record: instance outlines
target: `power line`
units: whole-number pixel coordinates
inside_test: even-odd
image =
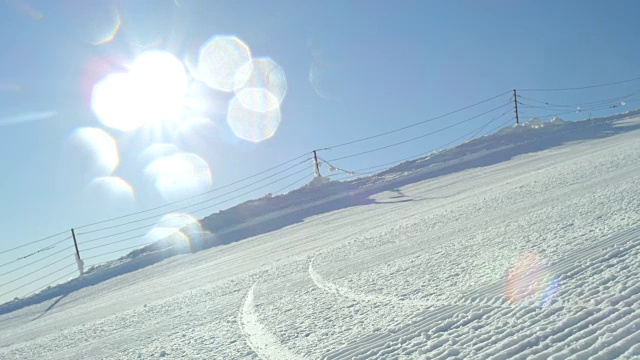
[[[152,219],[175,212],[182,211],[211,201],[250,187],[256,184],[292,169],[301,165],[308,161],[311,158],[309,158],[274,174],[247,185],[196,203],[173,210],[167,213],[159,214],[119,224],[80,233],[78,233],[78,236],[85,235],[102,231],[116,228]],[[85,241],[82,242],[85,243],[92,242],[115,236],[137,230],[148,226],[149,224],[139,228],[127,230],[117,234],[113,234]],[[258,190],[256,189],[252,191]]]
[[[84,228],[122,219],[175,205],[237,184],[256,177],[297,160],[308,155],[304,154],[293,159],[253,175],[215,189],[210,190],[190,197],[144,210],[76,227],[77,229]],[[493,97],[439,116],[386,132],[332,146],[326,149],[337,148],[377,138],[391,134],[433,121],[457,113],[493,100],[510,92],[509,90]],[[510,104],[510,102],[481,114],[435,131],[396,143],[355,154],[330,160],[336,161],[369,153],[400,145],[440,132],[469,121]],[[221,195],[183,207],[172,212],[182,210],[207,203],[213,200],[242,190],[289,170],[303,163],[302,162],[265,178]],[[640,80],[640,77],[632,79],[615,82],[580,87],[547,89],[522,89],[519,91],[562,91],[586,89],[622,84]],[[577,111],[596,111],[608,109],[618,106],[605,104],[608,100],[600,100],[579,104],[578,106],[592,105],[587,108],[581,108]],[[199,212],[243,196],[297,174],[302,171],[298,171],[282,178],[224,201],[195,210],[191,213]],[[539,106],[518,102],[526,107],[543,109],[549,111],[557,111],[562,107],[568,107],[573,105],[552,104],[524,96],[524,98],[534,102],[543,103],[546,107]],[[0,255],[62,235],[65,231],[0,252]],[[86,232],[78,235],[82,235],[114,228],[152,219],[167,213]],[[46,247],[8,263],[0,265],[2,267],[53,248],[57,244],[72,238],[68,237],[52,245]],[[16,269],[6,272],[5,275],[36,263],[71,248],[69,247],[43,258]],[[86,249],[88,251],[140,237],[145,235],[137,236]],[[84,243],[96,241],[116,236],[139,229],[116,233],[87,241]],[[136,247],[146,246],[156,241],[89,257],[89,259]],[[472,138],[484,130],[491,122],[507,113],[506,112],[471,133]],[[65,259],[60,259],[26,275],[27,276],[60,262]],[[279,192],[309,177],[306,175],[276,192]],[[575,112],[573,110],[545,116],[555,116]],[[468,133],[462,137],[442,146],[447,146],[469,135]],[[23,277],[1,285],[3,286],[23,278]],[[621,100],[636,94],[635,93],[621,98]]]
[[[534,118],[555,117],[565,115],[573,113],[596,112],[599,112],[612,109],[612,107],[608,106],[606,106],[606,107],[586,109],[580,109],[579,111],[573,110],[568,111],[559,113],[551,114],[542,114],[530,115],[526,113],[522,114],[525,116],[529,118]],[[628,103],[634,102],[639,100],[634,100],[632,101],[628,101]]]
[[[51,275],[62,271],[72,266],[76,265],[75,260],[74,263],[65,266],[55,271],[51,272],[44,276],[25,284],[6,292],[2,294],[0,294],[0,297],[7,295],[34,283],[43,279]]]
[[[375,173],[380,170],[374,170],[362,173],[360,171],[380,168],[395,164],[399,164],[406,161],[412,160],[416,160],[436,150],[435,149],[419,154],[399,160],[371,167],[356,170],[358,173],[358,175],[367,175]],[[503,127],[515,120],[515,116],[503,122],[496,127],[493,128],[486,133],[491,133],[499,128]],[[461,139],[462,138],[458,138],[457,140],[441,146],[442,147],[448,146],[450,144]]]
[[[62,235],[68,232],[68,230],[56,234],[50,235],[44,238],[39,239],[39,240],[32,241],[16,247],[1,251],[0,255],[22,248],[37,243],[48,240],[55,237]],[[67,238],[62,240],[57,243],[55,244],[57,244],[63,241],[70,239],[70,237]]]
[[[42,252],[50,250],[56,247],[55,243],[54,245],[50,245],[46,247],[31,253],[18,258],[15,260],[22,260],[38,254]]]
[[[222,201],[217,203],[200,208],[191,212],[190,215],[192,215],[197,212],[202,211],[215,206],[228,202],[256,191],[286,179],[296,175],[304,171],[309,171],[305,168],[298,171],[283,177],[257,188],[249,190],[249,191],[228,199]],[[97,246],[85,250],[83,251],[87,251],[126,241],[145,236],[146,234],[138,235],[125,239],[123,239]],[[144,228],[159,224],[163,221],[141,227]],[[95,256],[101,256],[105,254],[103,254]],[[88,257],[84,260],[89,259]],[[171,220],[168,219],[164,221]]]
[[[432,152],[438,148],[442,148],[448,146],[457,142],[458,141],[468,137],[471,135],[470,139],[474,137],[489,125],[511,111],[511,109],[493,118],[484,124],[480,127],[469,132],[447,143],[432,149],[428,151],[398,160],[386,163],[365,168],[358,169],[353,171],[359,175],[363,175],[370,174],[376,171],[365,173],[360,173],[361,171],[373,169],[400,163],[406,161],[424,156]],[[504,126],[508,123],[513,121],[516,118],[510,118],[493,129],[488,131],[489,134],[494,131],[498,128]],[[328,175],[331,176],[336,176],[342,174],[336,174],[334,175]]]
[[[540,88],[522,89],[518,89],[518,91],[522,91],[524,92],[528,91],[533,92],[538,91],[542,92],[547,91],[563,91],[578,90],[594,88],[603,87],[620,84],[632,82],[640,80],[640,77],[614,82],[600,84],[584,86],[580,87],[560,88]]]
[[[4,276],[19,270],[30,266],[37,263],[45,260],[63,252],[69,250],[73,248],[73,246],[69,246],[69,247],[64,248],[54,253],[50,254],[45,257],[41,258],[30,263],[26,264],[22,266],[6,272],[2,274],[0,274],[0,277]],[[7,265],[11,263],[7,263],[2,266]]]
[[[487,134],[490,134],[494,132],[499,129],[504,128],[507,124],[515,119],[516,118],[512,118],[510,119],[487,131]]]
[[[414,127],[420,125],[437,120],[450,115],[457,113],[493,100],[511,92],[511,90],[509,90],[492,97],[468,106],[455,110],[445,114],[441,115],[422,121],[415,123],[393,130],[392,130],[375,135],[339,144],[328,147],[320,150],[333,149],[376,138],[394,133]]]
[[[305,156],[308,156],[308,152],[297,157],[265,170],[250,176],[242,179],[208,191],[183,199],[165,204],[159,206],[136,212],[91,223],[80,226],[75,227],[75,229],[80,229],[121,219],[160,209],[199,197],[234,185],[258,176],[285,165],[295,161]]]
[[[147,242],[142,244],[138,244],[133,246],[127,247],[112,251],[96,255],[89,257],[87,257],[83,260],[88,260],[96,258],[102,256],[120,252],[123,251],[136,248],[142,248],[142,247],[156,243],[156,241],[150,241],[152,242]],[[167,250],[176,247],[175,244],[174,246],[168,247],[159,251],[162,251]]]
[[[290,184],[274,192],[275,194],[279,193],[284,190],[295,185],[296,184],[314,175],[312,174],[308,174],[302,177]]]
[[[534,105],[518,101],[518,104],[522,105],[524,109],[525,108],[532,108],[541,109],[549,111],[575,111],[579,112],[597,109],[612,108],[616,108],[620,106],[624,106],[618,102],[612,103],[603,103],[586,106],[579,106],[575,107],[571,110],[566,107],[544,106]]]
[[[381,147],[365,151],[358,153],[345,156],[337,158],[331,159],[328,161],[336,161],[345,159],[361,155],[378,151],[403,144],[420,139],[462,124],[472,120],[506,106],[511,105],[511,102],[509,102],[504,104],[482,113],[472,117],[445,127],[425,134],[402,141]]]
[[[138,248],[155,243],[155,241],[128,247],[105,253],[100,254],[86,258],[84,259],[86,260],[134,248]],[[35,273],[41,270],[54,265],[64,260],[63,258],[51,263],[50,263],[21,277],[20,279]],[[307,174],[303,177],[295,180],[294,182],[275,192],[279,192],[311,176]],[[108,244],[102,245],[87,249],[84,251],[89,251],[94,249],[99,248],[115,243],[117,243],[132,239],[133,238],[128,238],[130,239],[121,240]],[[297,174],[298,173],[294,173],[270,183],[264,186],[267,186]],[[5,283],[0,286],[5,286],[18,280],[19,279],[15,279],[15,280]],[[57,279],[50,283],[56,282],[74,272],[65,275],[61,278]],[[30,283],[20,287],[12,290],[14,291],[19,289],[34,282],[30,282]],[[63,251],[68,250],[72,247],[69,247],[62,250]],[[27,264],[27,266],[31,265],[35,262],[31,262],[33,263]],[[53,253],[51,256],[61,252]],[[45,259],[40,259],[36,261],[37,262]],[[35,282],[43,278],[33,281]],[[483,126],[486,127],[488,123]],[[482,126],[479,130],[482,130]],[[503,116],[506,112],[502,114]],[[492,121],[496,119],[494,118]],[[58,270],[57,272],[62,270]]]
[[[626,95],[613,98],[592,101],[590,102],[577,103],[569,104],[557,104],[546,101],[544,101],[526,96],[518,95],[518,98],[526,99],[527,100],[538,103],[543,104],[550,106],[561,107],[572,107],[590,105],[598,104],[603,103],[609,103],[613,101],[621,101],[635,95],[639,93],[631,93]]]
[[[554,104],[540,100],[531,98],[524,96],[517,96],[520,98],[540,104],[541,105],[533,105],[523,101],[517,101],[525,108],[534,108],[541,109],[545,111],[560,111],[560,114],[567,114],[573,112],[583,112],[600,110],[620,107],[621,106],[625,106],[627,103],[637,101],[635,100],[622,101],[638,94],[636,93],[631,93],[626,95],[613,98],[573,104]],[[568,108],[574,108],[571,110]]]
[[[82,251],[86,252],[111,245],[143,237],[147,234],[141,234],[128,238],[93,247],[84,250]],[[132,247],[127,247],[127,248],[109,252],[96,255],[90,257],[86,257],[85,260],[86,260],[113,253],[132,248],[136,248],[144,246],[150,244],[157,242],[153,241],[140,245],[136,245]],[[294,182],[275,192],[277,193],[311,176],[307,173],[306,175],[298,179]],[[267,185],[270,185],[297,174],[308,169],[304,169],[293,174],[288,175],[288,176],[277,180]],[[228,201],[232,199],[226,200]]]
[[[29,276],[35,273],[45,269],[49,267],[59,263],[69,258],[65,257],[64,257],[48,264],[28,273],[9,281],[4,283],[0,284],[0,288]]]
[[[75,273],[78,270],[74,270],[52,281],[45,285],[32,291],[24,296],[24,298],[25,298],[48,287],[53,284]]]
[[[336,166],[335,166],[325,159],[319,156],[318,158],[331,167],[329,171],[333,171],[337,170],[350,175],[353,175],[353,172],[342,169]]]
[[[106,244],[94,246],[89,248],[83,249],[83,253],[89,252],[96,249],[105,247],[114,244],[123,242],[146,236],[148,234],[140,234],[142,235],[137,235],[127,238],[111,242]]]

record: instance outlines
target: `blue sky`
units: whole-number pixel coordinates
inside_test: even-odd
[[[559,88],[603,83],[639,77],[640,50],[635,46],[640,30],[636,17],[639,5],[632,1],[607,2],[585,1],[207,1],[172,0],[103,2],[14,0],[0,4],[0,163],[2,168],[0,187],[2,230],[0,250],[90,222],[167,203],[167,199],[145,178],[141,155],[148,146],[173,139],[166,130],[121,132],[102,124],[91,107],[92,89],[101,79],[149,51],[167,51],[182,61],[197,58],[198,49],[214,35],[234,35],[250,48],[253,57],[269,57],[285,71],[288,92],[280,105],[281,121],[275,136],[257,143],[238,139],[225,121],[231,94],[208,89],[200,83],[200,100],[213,127],[198,136],[198,146],[185,146],[207,163],[212,175],[211,189],[245,177],[306,152],[397,128],[454,110],[514,88]],[[120,162],[112,173],[131,185],[136,199],[123,204],[87,190],[94,164],[73,141],[74,130],[87,127],[101,129],[116,141]],[[415,143],[336,163],[343,169],[356,169],[396,160],[446,143],[481,124],[472,122]],[[486,106],[407,132],[321,153],[327,160],[370,149],[433,130],[508,101],[509,94]],[[562,103],[593,101],[632,93],[639,84],[633,83],[582,91],[527,94],[540,100]],[[111,39],[95,45],[95,39],[116,29],[110,10],[116,8],[122,22]],[[286,185],[286,181],[244,197],[257,197]],[[309,79],[313,63],[320,65],[316,88]],[[211,209],[211,213],[234,204],[238,200]],[[13,260],[13,254],[0,255],[1,261]],[[584,114],[572,114],[568,119],[579,119]]]

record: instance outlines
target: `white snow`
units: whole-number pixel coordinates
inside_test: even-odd
[[[150,247],[98,269],[89,269],[83,277],[31,297],[0,306],[0,358],[5,359],[257,358],[268,359],[325,358],[333,359],[404,358],[583,359],[640,358],[640,153],[640,120],[620,117],[579,122],[536,123],[509,129],[417,161],[410,161],[376,175],[347,182],[317,183],[283,196],[268,196],[203,220],[203,227],[215,230],[225,244],[192,254],[153,255],[163,252],[161,246]]]

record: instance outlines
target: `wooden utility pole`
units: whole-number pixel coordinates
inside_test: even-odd
[[[516,89],[513,90],[514,103],[515,107],[516,125],[520,124],[519,123],[518,106]]]
[[[317,157],[316,150],[313,151],[314,157],[314,167],[315,175],[316,177],[320,177],[319,165]]]
[[[71,231],[74,242],[76,253],[76,261],[80,275],[82,276],[84,272],[84,262],[81,260],[78,247],[74,229],[72,227]]]
[[[71,231],[75,247],[77,258],[80,259],[79,251],[78,247],[75,233],[73,228],[72,227]]]

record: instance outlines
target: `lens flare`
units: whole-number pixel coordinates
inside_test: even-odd
[[[276,96],[267,90],[260,88],[244,88],[236,94],[236,97],[240,102],[244,108],[257,112],[267,112],[279,108],[280,104]]]
[[[175,201],[204,192],[210,188],[212,183],[211,173],[208,164],[197,155],[190,153],[179,153],[169,156],[161,157],[155,160],[145,168],[145,173],[154,183],[156,188],[163,197],[168,201]]]
[[[174,133],[174,142],[183,148],[194,152],[203,154],[211,152],[212,146],[216,141],[216,136],[219,132],[215,124],[210,119],[198,117],[185,120],[176,130]]]
[[[12,3],[15,8],[19,11],[25,14],[30,17],[34,20],[38,21],[43,19],[44,17],[43,13],[37,10],[30,4],[25,0],[14,0]]]
[[[353,78],[353,69],[349,69],[349,67],[345,65],[332,64],[319,61],[315,61],[310,65],[309,78],[309,82],[319,97],[329,100],[341,100],[347,97],[350,88],[352,88],[355,82],[349,80]]]
[[[207,231],[204,231],[199,221],[189,214],[181,213],[172,213],[164,216],[158,221],[157,226],[152,229],[147,235],[147,240],[154,241],[164,241],[169,242],[172,246],[176,246],[180,249],[187,250],[191,252],[202,249],[208,243],[213,243],[213,235]]]
[[[269,111],[262,112],[249,109],[244,106],[237,95],[230,101],[227,116],[227,122],[236,136],[241,139],[257,143],[268,139],[274,136],[280,124],[281,116],[279,107]],[[278,100],[267,91],[262,95],[272,100],[266,100],[266,103]]]
[[[97,46],[104,45],[112,41],[117,34],[122,24],[120,13],[116,5],[114,4],[103,13],[103,18],[100,23],[92,22],[95,27],[94,34],[89,42]]]
[[[106,44],[113,40],[121,26],[122,22],[118,5],[117,0],[90,1],[74,0],[67,0],[58,4],[48,11],[48,17],[64,23],[63,29],[71,32],[71,35],[89,44],[98,46]]]
[[[4,117],[0,117],[0,126],[4,126],[38,121],[47,120],[57,116],[59,114],[55,111],[43,111],[39,112],[28,112],[13,116]]]
[[[127,73],[112,73],[94,87],[92,95],[92,108],[100,121],[106,126],[122,131],[133,131],[146,124],[167,120],[174,120],[181,114],[184,103],[184,99],[188,84],[186,73],[183,64],[170,53],[158,51],[152,51],[143,54],[135,60]]]
[[[235,88],[238,89],[244,87],[243,91],[236,93],[246,108],[257,111],[268,111],[274,109],[281,104],[287,92],[287,84],[284,70],[272,60],[268,58],[258,58],[251,61],[242,66],[237,72],[235,78]],[[257,102],[252,101],[254,97],[240,96],[241,93],[247,93],[247,90],[254,89],[262,90],[271,94],[267,103],[264,97],[257,97]],[[276,101],[271,101],[270,97],[275,97]],[[254,95],[260,95],[260,92],[254,92]]]
[[[180,230],[186,234],[193,232],[198,232],[203,230],[198,220],[193,217],[192,215],[184,213],[172,213],[170,214],[164,215],[158,223],[162,225],[162,227],[167,227],[174,228]]]
[[[558,279],[548,272],[538,253],[530,252],[519,257],[509,270],[505,283],[505,298],[512,304],[516,304],[526,302],[533,302],[538,303],[542,306],[547,306],[556,301],[558,296],[557,292],[560,284]]]
[[[91,104],[93,110],[102,124],[108,127],[122,131],[132,131],[142,126],[146,120],[143,110],[138,107],[135,99],[136,93],[132,82],[127,74],[119,73],[109,75],[94,87],[93,91]]]
[[[145,236],[145,242],[151,242],[164,241],[176,244],[181,244],[183,243],[188,244],[189,240],[187,236],[178,229],[171,227],[165,227],[159,226],[151,229]]]
[[[114,176],[103,176],[93,179],[87,188],[89,195],[89,200],[94,203],[99,203],[103,209],[115,214],[125,211],[130,211],[134,209],[135,199],[134,191],[131,185],[122,178]]]
[[[137,90],[142,92],[139,96],[140,106],[144,108],[148,112],[151,117],[160,119],[168,117],[174,117],[180,114],[188,84],[186,71],[181,61],[171,54],[167,52],[157,51],[152,51],[144,54],[137,58],[131,67],[130,72],[131,76],[134,81]]]
[[[192,81],[187,90],[185,98],[185,113],[182,118],[185,118],[203,116],[214,117],[223,117],[226,112],[226,106],[228,101],[227,96],[209,88],[206,84],[198,81]]]
[[[114,139],[102,129],[85,127],[77,129],[69,136],[67,143],[67,156],[65,157],[74,167],[82,169],[91,178],[99,176],[106,176],[112,174],[119,163],[119,155],[117,145]]]
[[[181,152],[179,148],[175,144],[161,143],[157,143],[151,145],[144,150],[139,156],[139,161],[145,166],[151,163],[155,160],[159,158],[173,155]]]
[[[127,65],[127,60],[123,56],[109,54],[111,55],[106,55],[96,56],[87,60],[83,66],[82,74],[80,80],[80,84],[83,101],[91,107],[92,93],[94,88],[100,81],[105,80],[107,76],[113,73],[123,72],[127,70],[126,63]]]
[[[216,36],[203,45],[200,49],[198,61],[197,74],[198,79],[202,81],[212,88],[221,91],[230,92],[244,85],[251,73],[245,70],[245,79],[236,77],[237,71],[251,60],[251,53],[249,47],[239,39],[233,36]]]
[[[77,24],[79,36],[90,44],[98,46],[110,43],[118,33],[122,24],[122,20],[116,1],[105,0],[107,1],[93,1],[89,3],[82,1],[75,1],[73,4],[73,10],[74,20]]]

